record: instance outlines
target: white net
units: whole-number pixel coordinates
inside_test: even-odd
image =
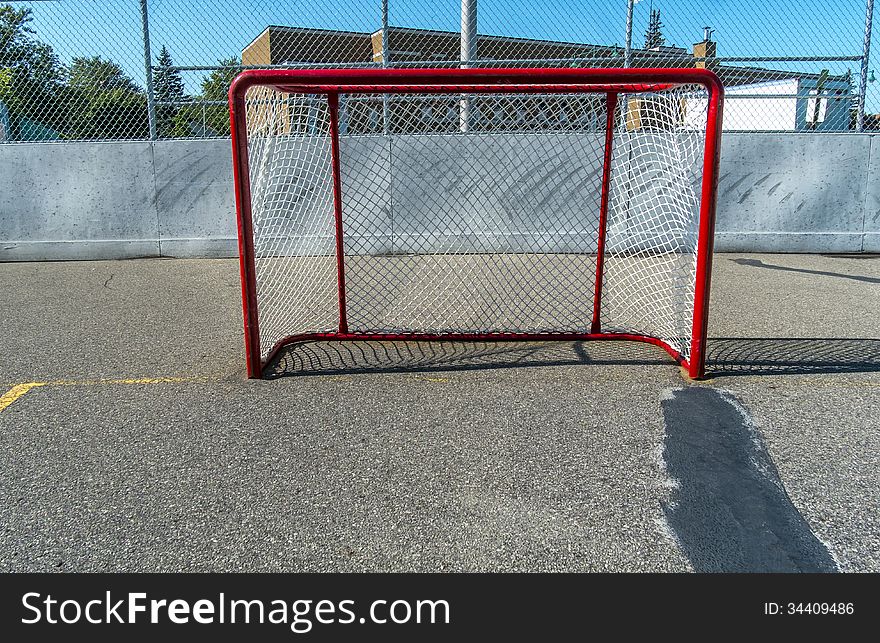
[[[703,153],[708,103],[703,88],[684,87],[662,95],[640,95],[621,97],[625,112],[614,136],[602,305],[603,330],[643,334],[663,340],[688,359],[690,348],[693,317]]]
[[[349,333],[440,334],[528,333],[589,334],[594,306],[607,108],[605,93],[551,94],[431,94],[428,88],[424,94],[388,95],[354,94],[340,96],[339,125],[346,311]],[[659,338],[688,358],[693,310],[702,155],[705,138],[707,97],[703,87],[687,86],[654,93],[620,95],[615,116],[601,310],[602,331],[633,333]],[[293,335],[338,331],[339,311],[329,110],[326,96],[290,94],[259,86],[245,96],[261,355],[266,355],[278,341]]]

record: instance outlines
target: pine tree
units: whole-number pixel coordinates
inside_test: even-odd
[[[666,41],[662,33],[663,25],[660,18],[660,10],[651,9],[650,15],[649,26],[645,33],[644,49],[648,50],[653,49],[664,45]]]
[[[179,70],[173,68],[173,61],[167,47],[163,46],[158,57],[156,65],[153,70],[154,97],[156,102],[157,128],[160,135],[168,135],[175,115],[180,107],[180,103],[185,97],[184,84]]]

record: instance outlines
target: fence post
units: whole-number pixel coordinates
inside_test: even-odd
[[[388,41],[389,35],[389,13],[388,0],[382,0],[382,68],[389,68],[389,56],[390,50]],[[390,122],[389,97],[387,93],[383,97],[383,132],[386,136],[390,130]]]
[[[632,35],[633,23],[633,16],[635,0],[627,0],[626,34],[625,35],[624,66],[626,68],[631,67]]]
[[[149,35],[148,10],[147,0],[140,0],[140,4],[142,24],[144,55],[144,61],[146,80],[146,92],[150,140],[156,140],[157,136],[156,119],[156,110],[154,97],[152,67],[152,59]]]
[[[460,67],[463,69],[471,67],[469,63],[477,58],[477,0],[461,0],[460,62]],[[470,97],[466,94],[460,99],[460,132],[468,132],[471,128],[472,113]]]
[[[874,0],[866,0],[866,11],[865,26],[863,50],[860,73],[859,90],[859,103],[856,126],[856,130],[859,132],[863,131],[864,125],[865,108],[870,50],[872,30],[872,21]]]

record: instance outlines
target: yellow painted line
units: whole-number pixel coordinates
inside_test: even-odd
[[[14,386],[0,397],[0,413],[17,400],[23,396],[32,389],[38,387],[45,386],[46,382],[31,382],[19,384]]]
[[[84,386],[107,385],[139,385],[200,382],[214,381],[218,378],[202,377],[160,377],[158,378],[140,378],[118,379],[71,380],[58,380],[49,382],[46,384],[58,386]]]
[[[33,388],[48,386],[85,386],[108,385],[146,385],[219,381],[219,377],[204,377],[167,377],[145,378],[107,379],[81,380],[58,380],[46,382],[31,382],[15,385],[0,397],[0,413]]]

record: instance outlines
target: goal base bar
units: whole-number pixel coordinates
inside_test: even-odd
[[[506,342],[527,341],[630,341],[646,343],[662,348],[680,365],[691,379],[698,380],[705,376],[703,365],[686,359],[674,348],[659,338],[643,335],[624,333],[437,333],[396,333],[366,332],[353,333],[333,332],[315,332],[288,336],[278,341],[263,360],[254,355],[248,355],[248,378],[262,378],[265,367],[275,360],[281,350],[292,344],[307,341],[430,341]]]

